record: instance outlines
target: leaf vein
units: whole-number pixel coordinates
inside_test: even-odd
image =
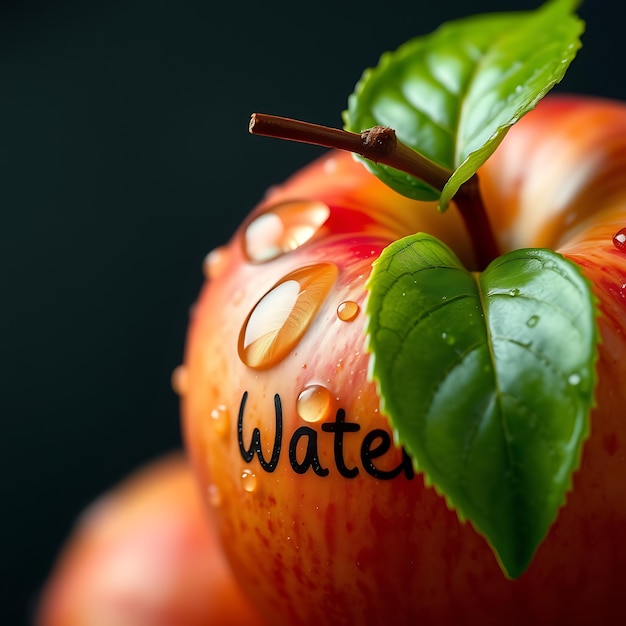
[[[454,143],[455,137],[455,130],[445,125],[441,122],[435,119],[432,114],[425,110],[418,102],[414,102],[410,100],[405,95],[405,100],[406,104],[413,108],[415,112],[427,120],[433,127],[437,128],[449,136]]]

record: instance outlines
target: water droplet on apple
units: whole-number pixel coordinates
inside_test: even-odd
[[[325,419],[330,414],[332,402],[331,393],[326,387],[318,384],[313,384],[304,388],[300,393],[296,402],[296,410],[300,417],[305,421],[311,423],[319,422]]]
[[[214,484],[210,484],[208,487],[207,492],[208,501],[211,506],[216,507],[220,506],[221,502],[221,495],[218,487]]]
[[[171,377],[171,385],[172,389],[177,395],[182,396],[187,392],[188,386],[188,375],[187,368],[183,365],[178,365],[173,371]]]
[[[334,264],[323,263],[302,268],[287,275],[260,299],[250,313],[241,330],[238,345],[239,356],[247,366],[257,369],[266,369],[281,361],[295,346],[305,333],[334,283],[339,272]]]
[[[536,326],[538,324],[539,320],[539,316],[537,315],[532,315],[526,322],[528,326],[532,328]]]
[[[339,319],[345,322],[353,321],[357,316],[359,312],[360,308],[356,302],[352,301],[345,301],[340,304],[337,309],[337,315]]]
[[[317,201],[290,201],[279,204],[252,220],[245,230],[244,235],[244,250],[250,261],[258,263],[268,261],[288,252],[292,251],[307,242],[327,219],[330,213],[329,207],[324,203]]]
[[[613,243],[616,248],[621,251],[626,250],[626,227],[621,229],[614,235],[613,239]]]
[[[256,474],[252,470],[248,469],[244,469],[241,473],[241,479],[243,488],[247,493],[252,493],[256,490],[257,486],[257,479]]]
[[[227,408],[223,405],[219,405],[211,411],[210,415],[212,426],[219,435],[224,435],[228,433],[230,418]]]
[[[203,263],[203,273],[206,279],[214,279],[223,274],[228,264],[229,258],[229,253],[226,246],[223,246],[216,248],[207,254]]]

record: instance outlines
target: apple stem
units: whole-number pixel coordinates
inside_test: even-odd
[[[496,238],[482,199],[479,184],[478,174],[475,174],[462,185],[453,198],[471,241],[476,262],[479,270],[484,270],[491,262],[501,255],[501,250]]]
[[[395,132],[392,128],[377,126],[357,133],[273,115],[254,113],[251,117],[249,128],[251,134],[273,137],[353,152],[358,154],[369,160],[395,168],[419,179],[441,191],[451,176],[451,171],[433,162],[398,140]],[[500,252],[483,203],[478,184],[478,177],[474,175],[460,187],[454,199],[472,241],[477,264],[482,270],[492,260],[499,256]]]

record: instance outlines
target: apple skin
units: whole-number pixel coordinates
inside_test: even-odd
[[[183,455],[177,452],[148,463],[98,500],[83,514],[56,562],[42,593],[35,622],[36,626],[206,626],[213,624],[228,626],[262,626],[262,622],[243,595],[228,566],[199,494],[198,486]]]
[[[192,312],[183,364],[186,384],[180,398],[185,440],[195,472],[212,496],[212,510],[227,557],[246,592],[270,624],[296,626],[331,624],[335,626],[410,624],[587,624],[626,619],[622,595],[626,583],[626,253],[614,246],[613,237],[626,223],[626,105],[580,97],[548,97],[517,124],[479,174],[486,206],[503,249],[546,246],[559,250],[579,264],[593,284],[601,308],[597,400],[591,419],[591,433],[566,503],[527,571],[515,581],[505,578],[487,542],[467,523],[461,523],[433,488],[404,471],[402,452],[394,447],[374,457],[367,433],[390,434],[374,385],[369,379],[364,330],[365,285],[372,262],[391,240],[423,230],[443,239],[470,266],[473,262],[470,244],[454,207],[442,215],[431,205],[408,200],[389,190],[348,154],[331,152],[267,193],[229,243],[207,257],[207,278]],[[288,274],[305,266],[331,262],[337,266],[339,276],[320,303],[317,311],[305,329],[285,354],[267,357],[272,367],[247,367],[238,354],[239,334],[258,301]],[[255,233],[256,218],[290,201],[325,202],[331,213],[309,240],[264,262],[246,252],[246,234]],[[328,411],[319,423],[306,423],[296,410],[299,393],[313,383],[327,390]],[[258,428],[264,461],[270,460],[276,433],[277,393],[282,417],[281,454],[272,472],[263,468],[257,455],[245,461],[239,438],[247,451]],[[339,320],[337,308],[348,300],[361,308],[352,321]],[[254,320],[263,328],[282,325],[266,310]],[[392,479],[371,476],[364,467],[369,464],[382,471],[402,470]],[[329,472],[324,477],[314,472],[315,461]]]

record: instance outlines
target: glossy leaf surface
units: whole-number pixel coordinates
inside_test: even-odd
[[[580,457],[582,444],[588,434],[588,417],[593,401],[597,336],[595,303],[589,286],[576,265],[551,250],[518,250],[498,258],[481,274],[469,273],[446,245],[427,234],[418,234],[390,244],[375,264],[369,281],[368,312],[369,349],[372,353],[372,373],[379,386],[383,410],[390,419],[398,440],[412,457],[416,466],[456,510],[461,518],[467,518],[487,538],[508,575],[515,578],[523,572],[562,506]]]
[[[462,184],[469,179],[494,151],[512,124],[531,109],[563,76],[579,47],[584,24],[573,12],[578,3],[571,0],[553,0],[536,11],[487,14],[449,22],[431,34],[411,40],[394,52],[383,55],[377,67],[366,71],[349,100],[344,119],[346,130],[357,132],[378,125],[392,127],[401,141],[436,163],[450,170],[451,176],[441,193],[424,182],[388,166],[365,161],[367,165],[380,179],[400,193],[421,200],[439,200],[440,209],[444,209]]]

